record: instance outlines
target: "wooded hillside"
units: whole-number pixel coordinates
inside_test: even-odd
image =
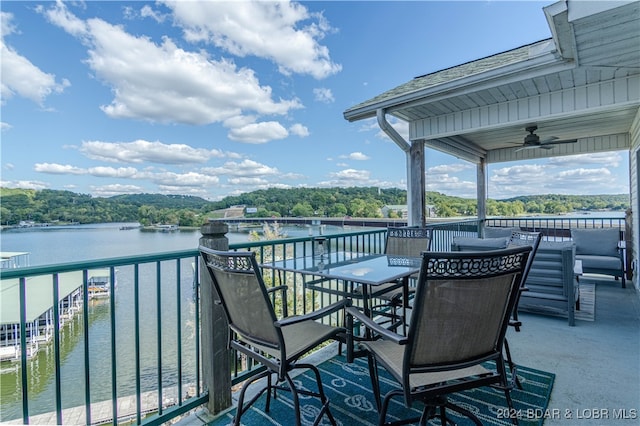
[[[406,205],[406,191],[398,189],[388,189],[353,187],[349,188],[317,188],[267,189],[230,197],[214,202],[197,197],[154,194],[121,195],[107,198],[93,197],[89,195],[57,190],[29,190],[0,188],[0,220],[3,225],[15,225],[22,221],[30,220],[39,223],[76,223],[139,222],[143,224],[164,223],[177,223],[183,226],[199,226],[211,217],[220,217],[219,211],[235,205],[253,207],[258,211],[250,215],[256,217],[315,216],[340,217],[344,216],[376,218],[382,217],[381,208],[386,205]],[[557,214],[580,210],[604,210],[623,211],[629,207],[629,198],[628,194],[583,196],[550,194],[518,197],[506,200],[487,200],[487,215],[512,216],[530,214]],[[427,192],[427,204],[432,206],[438,217],[467,216],[476,216],[476,200],[449,196],[435,192]],[[399,212],[392,210],[389,215],[398,217]]]

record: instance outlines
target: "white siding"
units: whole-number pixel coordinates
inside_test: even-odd
[[[629,158],[630,165],[629,170],[632,215],[633,231],[633,242],[631,250],[634,261],[635,268],[633,276],[633,283],[636,288],[640,290],[640,284],[638,278],[638,274],[640,267],[640,262],[637,257],[640,255],[640,198],[638,176],[638,169],[640,165],[638,161],[638,156],[640,156],[640,107],[630,130],[631,148]]]
[[[499,106],[489,105],[418,120],[410,123],[410,140],[433,139],[464,134],[475,130],[519,123],[526,123],[544,118],[572,116],[578,112],[583,113],[591,109],[605,109],[622,107],[626,105],[637,103],[640,90],[640,76],[635,75],[610,81],[595,83],[551,93],[546,93],[526,98],[509,101]]]

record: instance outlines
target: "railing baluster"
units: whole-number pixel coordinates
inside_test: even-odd
[[[116,346],[116,322],[115,299],[115,267],[111,266],[110,269],[110,278],[109,282],[110,286],[109,298],[110,306],[111,343],[111,360],[112,408],[112,413],[114,424],[117,424],[118,414],[117,378]]]
[[[88,289],[89,285],[88,270],[84,268],[83,273],[83,326],[84,348],[84,375],[85,397],[85,424],[92,424],[91,417],[92,417],[91,410],[90,374],[90,364],[89,341],[89,304]]]
[[[162,416],[163,408],[162,403],[163,399],[162,384],[162,318],[161,289],[162,291],[161,282],[161,264],[159,260],[156,264],[156,288],[157,296],[156,300],[157,304],[156,308],[157,312],[156,320],[157,328],[157,334],[156,338],[157,342],[157,362],[158,400],[157,398],[158,406],[158,414]]]
[[[200,391],[201,387],[200,384],[201,380],[200,373],[200,356],[201,358],[200,345],[200,278],[199,258],[197,254],[194,259],[194,274],[195,286],[194,290],[195,294],[195,343],[196,367],[196,396],[200,397],[201,393]]]
[[[142,419],[141,412],[141,401],[142,397],[141,392],[141,377],[140,373],[141,369],[140,354],[140,322],[139,299],[139,264],[134,264],[134,335],[135,343],[134,341],[135,349],[135,372],[136,412],[136,420],[137,424],[141,424]]]
[[[181,300],[181,263],[180,259],[176,259],[176,292],[177,310],[176,314],[177,320],[177,334],[176,338],[177,342],[177,393],[178,405],[182,406],[182,334],[181,330],[182,326]]]
[[[60,356],[60,321],[59,298],[59,274],[53,274],[53,305],[54,327],[54,351],[55,369],[54,367],[55,375],[55,400],[57,424],[62,424],[61,391]]]
[[[27,351],[26,328],[26,278],[22,277],[19,280],[20,313],[20,341],[21,363],[22,398],[23,416],[23,424],[29,424],[28,391],[28,380],[27,373],[28,369],[27,362]]]

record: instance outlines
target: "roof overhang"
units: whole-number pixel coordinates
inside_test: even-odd
[[[430,147],[473,162],[497,162],[610,150],[629,149],[629,131],[640,107],[640,1],[589,2],[568,0],[555,3],[544,8],[553,38],[417,78],[344,111],[345,120],[356,121],[382,115],[390,115],[409,123],[410,143],[422,142]],[[576,144],[557,145],[552,149],[517,150],[522,146],[526,126],[536,124],[540,138],[555,136],[561,139],[578,139]]]

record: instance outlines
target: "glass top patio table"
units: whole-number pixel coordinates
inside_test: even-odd
[[[404,300],[408,301],[408,289],[409,277],[420,272],[422,258],[392,255],[349,252],[340,251],[325,254],[321,257],[317,256],[307,256],[263,263],[261,267],[282,272],[302,273],[305,288],[324,293],[346,298],[362,300],[362,308],[365,315],[372,317],[372,300],[381,294],[402,287]],[[356,356],[360,356],[360,351],[355,351],[353,340],[347,343],[347,359],[352,360]],[[392,329],[404,325],[404,321],[397,321],[388,326]],[[363,340],[370,339],[368,331]],[[336,287],[331,285],[331,281],[337,281]],[[312,277],[309,281],[306,277]]]
[[[421,263],[421,258],[392,255],[349,252],[340,251],[318,256],[309,256],[282,260],[263,263],[261,266],[265,268],[317,276],[328,279],[332,279],[372,286],[377,286],[408,277],[419,272]]]

